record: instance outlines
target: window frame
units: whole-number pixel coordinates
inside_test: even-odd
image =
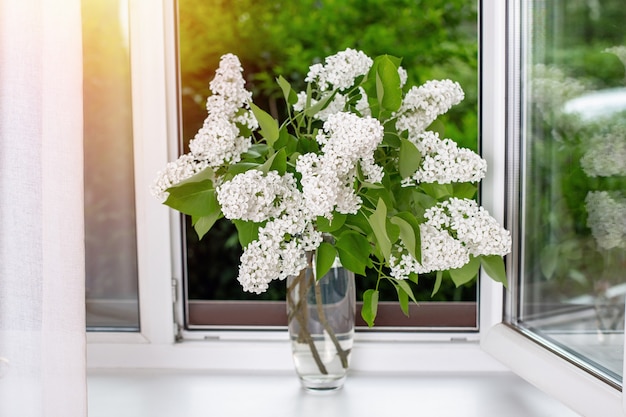
[[[115,332],[89,332],[88,337],[88,365],[89,369],[114,367],[242,370],[293,370],[286,331],[267,330],[247,331],[219,330],[208,332],[196,332],[194,339],[179,343],[182,338],[181,319],[184,313],[180,304],[173,308],[175,299],[182,296],[181,258],[182,244],[178,238],[182,226],[181,217],[151,197],[148,188],[156,172],[178,154],[176,140],[170,139],[178,137],[179,112],[176,99],[178,80],[175,65],[176,50],[175,33],[175,0],[162,0],[157,8],[153,1],[130,0],[131,53],[137,220],[140,315],[141,327],[139,333]],[[488,328],[500,321],[502,286],[487,278],[480,280],[479,331],[410,332],[359,332],[356,337],[357,342],[352,369],[358,371],[437,372],[502,372],[506,369],[480,349],[479,341]],[[502,186],[501,181],[489,174],[482,184],[483,199],[486,207],[499,219],[493,197],[501,195],[497,188]],[[483,124],[483,136],[493,135],[493,128]],[[488,163],[492,164],[494,154],[486,147]],[[496,111],[488,106],[486,112]]]
[[[580,414],[587,416],[626,416],[626,404],[623,392],[594,376],[585,370],[541,344],[524,330],[504,321],[491,329],[481,340],[482,348],[500,361],[515,373],[533,384],[543,391],[561,401]],[[497,175],[507,179],[507,220],[509,227],[514,230],[519,221],[519,208],[517,204],[519,193],[519,167],[515,162],[520,160],[519,150],[516,144],[520,134],[520,92],[518,86],[523,84],[520,75],[522,30],[520,17],[522,0],[509,0],[498,12],[500,18],[495,20],[499,26],[498,33],[504,44],[499,45],[503,62],[499,62],[497,66],[501,68],[500,74],[506,75],[502,99],[502,107],[507,109],[506,122],[507,149],[500,154],[500,158],[507,161],[507,166],[499,166]],[[520,251],[514,235],[513,255],[507,265],[508,276],[512,278],[518,269],[516,255]],[[507,301],[517,295],[516,279],[510,279],[510,287],[506,294]],[[507,302],[507,309],[512,308],[512,303]]]
[[[188,293],[193,285],[188,282],[186,266],[183,266],[183,278],[180,284],[182,288],[180,304],[176,306],[177,316],[183,318],[179,323],[179,337],[184,340],[193,340],[205,337],[202,332],[229,331],[256,331],[279,330],[286,328],[287,324],[286,306],[284,301],[254,301],[199,299],[190,299]],[[475,301],[451,302],[439,302],[423,301],[418,305],[410,304],[407,318],[398,307],[398,303],[393,301],[381,301],[378,305],[378,312],[375,329],[368,329],[360,314],[362,302],[357,302],[356,332],[434,332],[451,333],[462,332],[469,333],[478,331],[480,323],[478,304],[479,306],[480,290],[477,284]],[[172,232],[180,234],[183,262],[187,252],[187,233],[196,234],[186,226],[182,230]],[[180,56],[173,56],[173,60],[178,62],[178,92],[182,91]],[[182,153],[187,139],[181,134],[178,138],[178,150]],[[178,113],[182,124],[182,105],[179,104]],[[170,160],[177,158],[180,153],[174,153]],[[184,226],[187,220],[184,216],[180,216]],[[202,239],[211,241],[210,233]],[[474,0],[480,9],[481,0]],[[173,8],[178,6],[179,0],[175,0]],[[181,42],[175,32],[176,43]]]
[[[287,322],[285,301],[192,300],[188,298],[188,285],[185,267],[182,268],[183,278],[179,285],[183,288],[176,307],[177,316],[183,319],[178,321],[178,338],[184,340],[196,340],[208,337],[219,337],[220,330],[229,333],[235,331],[278,331],[286,329]],[[396,302],[380,302],[378,306],[378,314],[375,328],[369,330],[360,316],[361,302],[357,302],[356,331],[361,333],[416,332],[437,332],[446,335],[463,333],[465,338],[476,340],[475,333],[479,332],[480,322],[479,300],[481,296],[481,289],[477,286],[476,302],[420,302],[419,306],[411,304],[409,308],[409,318],[404,317]],[[186,227],[179,231],[173,231],[180,236],[183,262],[186,255]],[[177,91],[181,91],[180,68],[174,68],[177,72]],[[183,148],[184,138],[178,135],[178,152]],[[180,56],[174,55],[171,60],[180,66]],[[180,41],[176,32],[172,36],[176,45]],[[184,226],[186,220],[184,216],[176,214]],[[179,105],[178,110],[179,120],[182,120],[182,110]],[[177,158],[179,153],[175,153],[170,160]],[[177,8],[177,1],[175,0],[172,7]],[[479,10],[482,1],[477,0]],[[179,101],[172,101],[172,107]],[[482,34],[478,33],[479,41]]]
[[[169,271],[175,271],[171,233],[176,226],[176,221],[150,194],[149,187],[157,171],[163,167],[172,151],[168,146],[174,124],[165,104],[171,99],[167,96],[171,90],[167,75],[172,70],[167,64],[165,8],[155,7],[153,2],[142,0],[129,0],[130,49],[131,61],[131,86],[133,117],[133,139],[138,270],[140,331],[136,332],[95,331],[86,333],[88,342],[99,343],[164,343],[173,339],[175,329],[165,331],[161,323],[173,323],[173,310],[161,307],[171,303],[175,277],[169,275]],[[156,284],[156,279],[163,280],[165,285]]]
[[[117,331],[131,334],[138,332],[140,327],[139,318],[140,314],[139,307],[139,298],[137,294],[137,297],[129,298],[123,298],[123,296],[111,297],[87,297],[85,301],[87,317],[87,332],[100,332]],[[119,0],[118,7],[125,7],[126,11],[126,17],[122,14],[118,15],[119,19],[128,18],[128,0]],[[130,203],[134,211],[137,201],[137,194],[135,189],[138,185],[137,181],[134,181],[132,187],[134,197]],[[138,272],[131,277],[129,276],[116,277],[124,281],[134,280],[138,286]],[[91,314],[97,316],[101,314],[103,318],[99,324],[90,324]],[[129,31],[130,21],[121,22],[121,28],[127,29],[123,36],[129,39]],[[134,125],[130,137],[133,142],[133,155],[137,150],[135,140],[132,136],[134,133]],[[133,169],[132,179],[135,179],[135,168],[136,158],[131,161]],[[91,7],[91,4],[83,0],[83,7]],[[128,48],[130,51],[130,43],[124,44],[123,48]],[[137,242],[136,237],[132,243],[136,248]],[[135,227],[135,233],[137,232],[136,221],[132,223]],[[130,55],[128,55],[127,64],[130,64]],[[135,253],[135,262],[138,255],[139,254]],[[131,123],[134,116],[131,113]],[[130,97],[135,94],[129,94]],[[88,171],[90,168],[84,168]]]

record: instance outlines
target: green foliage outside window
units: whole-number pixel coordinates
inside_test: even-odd
[[[448,78],[460,83],[467,98],[438,121],[435,130],[442,131],[445,124],[445,137],[455,138],[461,146],[476,150],[478,141],[477,97],[478,93],[478,59],[477,2],[465,0],[288,0],[269,1],[249,0],[179,0],[179,49],[181,65],[181,86],[183,121],[183,137],[186,145],[201,125],[206,114],[204,105],[208,92],[208,83],[218,65],[220,56],[229,52],[238,55],[245,70],[246,81],[256,103],[276,117],[282,110],[279,105],[282,94],[275,80],[279,73],[286,77],[296,91],[302,88],[309,65],[348,47],[361,50],[370,56],[389,54],[403,58],[402,65],[411,77],[407,84],[420,84],[430,79]],[[236,283],[239,249],[237,240],[224,225],[218,225],[200,244],[190,227],[187,234],[190,299],[259,299],[258,295],[244,294]],[[475,285],[460,287],[441,288],[434,300],[459,301],[475,300]],[[263,295],[265,299],[283,300],[284,292],[278,285]],[[426,289],[417,299],[430,300],[430,290]],[[391,288],[390,298],[395,299],[395,290]]]

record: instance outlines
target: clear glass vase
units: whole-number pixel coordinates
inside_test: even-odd
[[[336,261],[328,273],[316,282],[312,268],[306,268],[298,275],[287,278],[287,308],[289,324],[289,331],[295,368],[303,387],[310,390],[334,390],[342,387],[348,370],[354,335],[355,311],[355,292],[354,273],[344,268]],[[309,265],[314,265],[313,254],[308,254]]]

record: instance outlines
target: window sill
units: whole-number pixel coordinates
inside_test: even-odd
[[[242,332],[238,335],[232,333],[203,340],[194,340],[168,344],[109,342],[105,340],[87,344],[87,367],[92,370],[119,369],[150,369],[226,372],[288,372],[293,370],[289,341],[286,332],[268,332],[263,334],[263,339],[253,332]],[[358,372],[395,372],[399,374],[417,372],[450,373],[504,372],[508,370],[481,349],[477,340],[461,337],[462,334],[453,334],[454,338],[441,334],[437,340],[431,335],[428,339],[420,340],[408,339],[406,334],[395,334],[376,335],[376,339],[357,333],[351,361],[351,370]]]
[[[420,415],[479,417],[526,417],[530,416],[573,417],[578,415],[511,373],[484,374],[436,374],[352,373],[341,390],[322,394],[310,393],[302,389],[293,371],[269,372],[233,372],[167,371],[146,370],[138,371],[90,371],[88,378],[89,417],[102,417],[114,415],[118,417],[155,417],[179,415],[189,417],[213,415],[220,416],[239,416],[306,417],[311,416],[340,417],[405,414],[418,409]]]
[[[600,416],[605,417],[626,415],[622,405],[622,393],[604,382],[573,364],[553,353],[508,325],[499,323],[488,331],[481,341],[482,348],[514,372],[554,398],[559,399],[582,414],[588,416]]]

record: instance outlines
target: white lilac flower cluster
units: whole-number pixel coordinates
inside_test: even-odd
[[[402,186],[413,186],[420,183],[433,183],[446,184],[456,182],[477,182],[484,178],[487,168],[487,162],[477,154],[467,148],[459,148],[455,142],[449,139],[440,139],[438,133],[427,131],[416,136],[409,138],[423,156],[418,169],[412,176],[403,179]]]
[[[396,127],[400,132],[407,130],[410,137],[421,133],[440,115],[444,114],[453,106],[461,102],[464,98],[464,92],[459,84],[450,80],[431,80],[418,87],[412,87],[406,94],[400,108],[397,113]]]
[[[451,198],[428,209],[425,214],[426,222],[420,225],[421,241],[421,262],[412,257],[406,248],[401,245],[396,246],[396,253],[390,261],[391,275],[398,279],[406,279],[412,273],[419,274],[439,270],[457,269],[469,262],[470,256],[491,255],[504,255],[509,252],[511,243],[510,233],[499,225],[497,221],[482,207],[472,200],[466,199]]]
[[[301,184],[304,198],[313,215],[329,217],[334,209],[341,213],[356,213],[362,204],[361,200],[355,193],[353,187],[359,162],[363,172],[371,183],[381,182],[383,174],[382,167],[375,164],[373,154],[383,138],[383,128],[379,121],[370,117],[360,117],[351,113],[340,112],[330,116],[323,126],[323,130],[319,131],[316,140],[321,146],[321,154],[308,153],[298,158],[295,170],[302,174]]]
[[[591,177],[626,176],[626,126],[620,125],[609,126],[609,131],[595,135],[588,142],[586,151],[580,162],[583,169],[586,174]]]
[[[420,224],[421,246],[421,262],[414,258],[403,244],[399,244],[395,246],[395,253],[391,254],[389,262],[390,266],[390,275],[395,278],[400,280],[407,279],[410,274],[421,274],[439,270],[443,270],[459,268],[469,262],[469,255],[467,250],[463,246],[461,242],[455,239],[446,231],[439,230],[427,223]]]
[[[260,223],[272,218],[278,218],[295,205],[303,198],[297,188],[295,177],[290,172],[282,176],[275,171],[271,171],[264,175],[260,170],[250,170],[235,176],[232,180],[225,182],[216,188],[217,198],[225,217],[229,219],[237,219],[256,222]]]
[[[318,248],[323,236],[312,227],[312,221],[317,216],[331,217],[333,210],[344,213],[356,213],[362,203],[352,188],[359,163],[364,173],[370,181],[381,182],[383,169],[374,163],[373,153],[382,140],[383,128],[377,120],[369,117],[363,118],[350,113],[338,113],[331,116],[316,137],[321,146],[322,154],[308,153],[300,156],[296,162],[296,169],[301,175],[302,192],[298,190],[294,176],[288,173],[282,176],[273,170],[265,174],[257,170],[250,170],[237,175],[217,188],[217,197],[225,217],[232,220],[236,219],[268,223],[259,229],[259,238],[246,247],[241,258],[238,278],[244,290],[257,293],[265,291],[270,281],[295,274],[305,266],[305,252]]]
[[[305,227],[289,239],[285,239],[285,229],[298,230],[298,225],[292,224],[284,225],[291,222],[288,216],[275,221],[271,221],[259,229],[259,238],[251,242],[245,249],[240,259],[238,279],[244,291],[253,292],[259,294],[267,290],[271,281],[276,279],[282,280],[291,275],[296,275],[307,266],[306,251],[315,250],[320,244],[322,240],[322,234],[313,228],[312,223],[307,223]]]
[[[183,154],[175,161],[168,163],[163,171],[159,171],[155,180],[151,188],[151,194],[163,203],[168,197],[167,189],[199,173],[203,170],[208,167],[208,161],[196,159],[192,154]]]
[[[324,64],[319,63],[311,66],[304,81],[316,83],[321,92],[333,89],[343,90],[353,85],[355,79],[360,76],[368,73],[373,63],[372,59],[362,52],[350,48],[331,56],[325,58]]]
[[[331,102],[323,109],[312,116],[319,120],[326,121],[330,115],[343,111],[348,101],[347,96],[339,92],[352,86],[356,78],[366,75],[372,67],[373,60],[362,52],[348,48],[348,49],[326,58],[323,64],[319,63],[311,66],[304,81],[316,84],[320,95],[316,98],[308,97],[307,92],[299,92],[297,96],[298,100],[293,106],[295,111],[302,111],[307,105],[307,100],[310,100],[307,106],[314,106],[320,101],[334,94]],[[367,95],[364,89],[359,86],[358,91],[360,96],[354,108],[363,116],[371,116]],[[408,74],[404,68],[398,66],[398,74],[400,78],[400,87],[404,86],[408,78]]]
[[[222,56],[215,77],[210,84],[210,88],[213,94],[207,98],[206,106],[208,114],[201,127],[193,139],[189,142],[190,153],[182,155],[177,161],[169,163],[163,171],[158,173],[152,188],[152,194],[163,201],[167,198],[167,189],[194,175],[207,167],[218,167],[226,164],[238,162],[242,153],[248,150],[251,145],[251,137],[241,135],[239,126],[245,126],[250,132],[258,129],[258,123],[249,108],[251,93],[245,89],[245,81],[242,75],[243,70],[237,56],[230,54]]]
[[[323,236],[312,227],[310,214],[306,207],[304,198],[298,189],[295,177],[290,172],[282,176],[275,171],[271,171],[266,174],[258,170],[250,170],[235,176],[232,180],[224,183],[217,188],[217,198],[225,217],[232,220],[243,220],[266,224],[259,229],[259,237],[247,245],[241,257],[238,279],[245,291],[257,293],[262,293],[267,289],[270,282],[275,279],[283,279],[290,275],[296,274],[306,266],[305,252],[319,247]]]
[[[420,152],[422,159],[419,169],[412,175],[404,179],[402,185],[406,187],[413,186],[423,182],[445,184],[456,182],[476,182],[484,178],[487,167],[486,161],[471,150],[459,147],[455,142],[449,139],[440,139],[438,133],[425,130],[437,117],[447,112],[450,108],[463,100],[464,92],[458,83],[450,80],[432,80],[419,87],[413,87],[408,91],[400,108],[396,113],[396,127],[399,132],[407,131],[409,140],[413,143]]]
[[[608,250],[615,248],[626,248],[626,198],[606,191],[593,191],[588,193],[585,199],[585,205],[588,213],[587,224],[590,228],[598,246],[603,249]]]

